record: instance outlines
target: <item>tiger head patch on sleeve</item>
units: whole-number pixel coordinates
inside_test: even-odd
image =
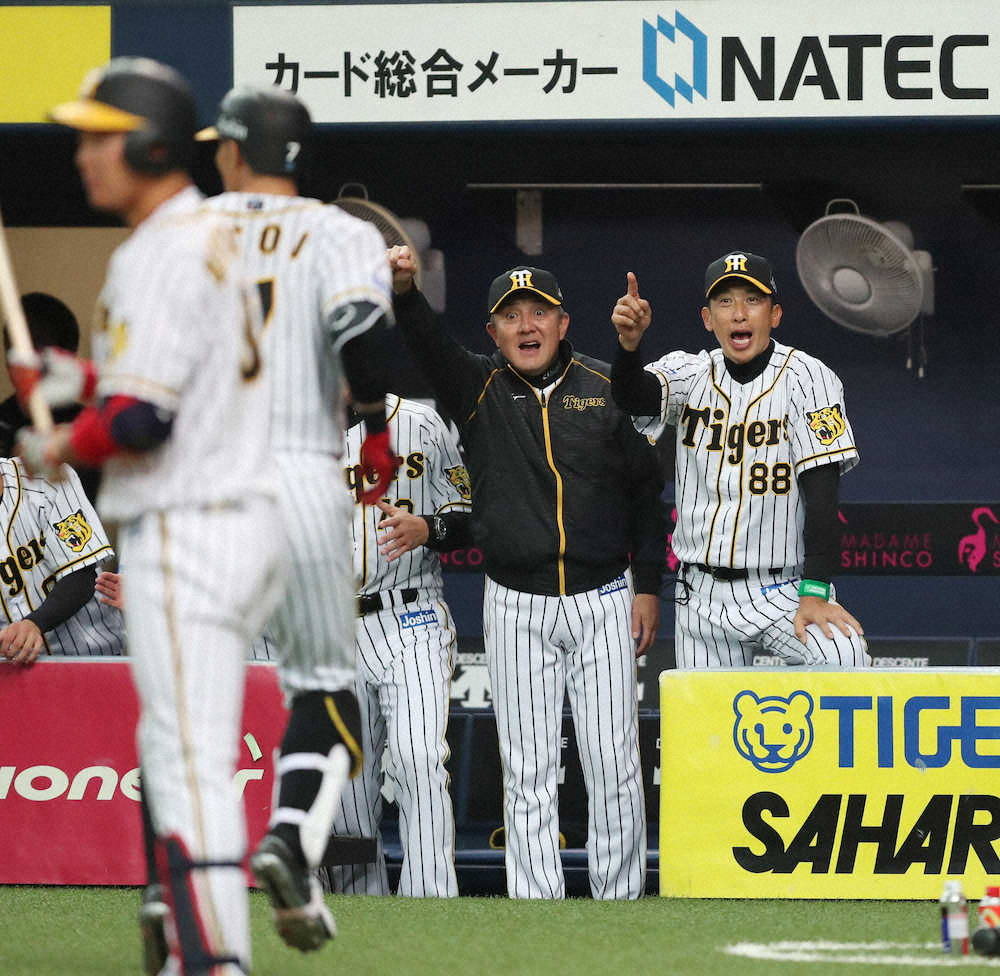
[[[846,431],[846,424],[841,412],[841,404],[835,404],[815,411],[807,411],[807,416],[809,428],[822,445],[827,446],[831,444]]]
[[[463,500],[467,501],[471,501],[471,482],[466,467],[462,465],[444,469],[450,483],[456,488]]]
[[[93,530],[80,509],[58,522],[53,523],[60,541],[74,552],[81,552],[93,536]]]

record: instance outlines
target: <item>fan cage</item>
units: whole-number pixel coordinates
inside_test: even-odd
[[[421,264],[420,255],[411,238],[402,226],[398,217],[385,207],[361,197],[347,196],[340,196],[332,202],[337,206],[349,214],[372,223],[381,235],[387,248],[399,245],[407,245],[411,251],[416,265],[415,281],[419,289],[421,282]]]

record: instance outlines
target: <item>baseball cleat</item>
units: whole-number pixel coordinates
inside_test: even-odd
[[[303,952],[316,950],[336,935],[336,926],[332,915],[324,900],[319,882],[303,867],[297,864],[287,844],[274,834],[267,834],[251,857],[250,864],[254,876],[269,898],[278,934],[286,944]]]
[[[163,970],[169,955],[169,949],[166,937],[166,919],[169,909],[164,899],[163,887],[159,884],[149,884],[143,891],[138,916],[143,947],[143,958],[144,972],[149,976],[157,976]]]

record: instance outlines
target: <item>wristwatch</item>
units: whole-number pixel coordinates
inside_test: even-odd
[[[442,517],[435,515],[431,517],[433,536],[433,541],[435,545],[439,545],[444,541],[447,534],[447,524]]]

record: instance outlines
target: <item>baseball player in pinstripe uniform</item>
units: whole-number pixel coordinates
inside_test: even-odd
[[[414,261],[407,247],[390,248],[396,320],[445,408],[458,420],[471,476],[474,536],[485,562],[484,639],[503,766],[507,885],[511,897],[560,898],[566,893],[558,842],[557,782],[564,697],[568,692],[588,795],[588,865],[594,898],[637,898],[644,892],[646,828],[637,738],[636,661],[655,637],[659,615],[658,593],[665,561],[666,534],[662,476],[653,450],[610,399],[609,365],[577,353],[565,339],[569,321],[556,279],[546,270],[519,266],[497,277],[489,289],[487,330],[499,349],[493,356],[474,355],[445,333],[414,284]]]
[[[387,404],[391,442],[403,461],[387,496],[375,506],[356,505],[353,520],[354,565],[360,585],[357,630],[358,682],[365,760],[363,770],[346,791],[333,832],[377,837],[376,863],[329,868],[330,885],[333,891],[363,894],[389,894],[381,835],[383,768],[398,801],[403,858],[398,890],[399,895],[452,897],[458,894],[454,865],[454,819],[445,766],[448,753],[445,737],[455,631],[450,612],[444,601],[439,552],[468,544],[471,488],[455,442],[437,412],[419,403],[389,394]],[[358,459],[362,440],[358,424],[348,427],[345,475],[349,488],[356,499],[361,485]]]
[[[157,841],[159,873],[170,905],[170,956],[162,971],[234,976],[250,969],[249,912],[242,862],[246,852],[246,822],[232,781],[237,755],[246,647],[275,605],[283,587],[283,541],[267,443],[269,389],[259,354],[260,319],[241,284],[232,227],[200,207],[201,200],[185,169],[194,152],[195,103],[186,83],[175,71],[146,58],[118,58],[87,78],[78,100],[53,108],[52,118],[81,131],[76,159],[91,206],[123,215],[133,233],[113,254],[99,301],[92,365],[65,355],[43,359],[39,382],[49,402],[95,398],[71,425],[58,425],[49,435],[30,431],[20,440],[24,459],[36,471],[54,471],[61,461],[104,466],[98,510],[117,522],[126,574],[124,603],[130,656],[141,705],[138,739],[146,793]]]
[[[733,251],[712,262],[706,270],[703,323],[720,345],[710,353],[671,352],[642,369],[639,342],[651,319],[650,304],[640,297],[636,277],[629,272],[627,293],[618,300],[611,318],[620,338],[612,379],[612,392],[620,407],[632,413],[637,430],[656,440],[667,425],[676,425],[676,504],[678,517],[672,545],[681,564],[676,621],[676,660],[680,667],[745,666],[763,648],[787,662],[862,667],[869,663],[862,627],[837,601],[830,579],[836,562],[836,510],[840,475],[853,467],[859,459],[845,409],[842,382],[826,365],[807,354],[774,341],[771,334],[783,315],[769,261],[748,251]]]
[[[222,101],[215,126],[198,137],[218,140],[216,163],[227,191],[205,205],[234,223],[240,239],[240,272],[257,287],[266,321],[262,354],[272,371],[271,440],[281,484],[291,564],[288,592],[268,626],[279,650],[279,671],[291,711],[275,772],[276,792],[268,832],[250,861],[255,875],[271,900],[278,931],[288,944],[303,951],[317,949],[336,932],[314,872],[323,857],[343,787],[361,767],[360,720],[355,692],[355,584],[350,557],[351,498],[341,489],[344,423],[343,382],[346,377],[367,432],[359,452],[359,501],[370,503],[383,496],[396,468],[385,419],[385,385],[381,368],[386,315],[391,313],[388,266],[382,239],[375,227],[334,207],[298,195],[297,183],[310,159],[312,128],[307,110],[294,96],[281,90],[241,88],[231,90]]]
[[[15,663],[30,664],[40,653],[62,655],[119,655],[123,653],[123,631],[119,610],[102,611],[95,592],[95,569],[114,555],[104,530],[74,471],[65,466],[57,483],[29,476],[18,459],[0,459],[0,523],[4,528],[4,544],[0,549],[0,608],[9,624],[0,630],[0,653]]]

